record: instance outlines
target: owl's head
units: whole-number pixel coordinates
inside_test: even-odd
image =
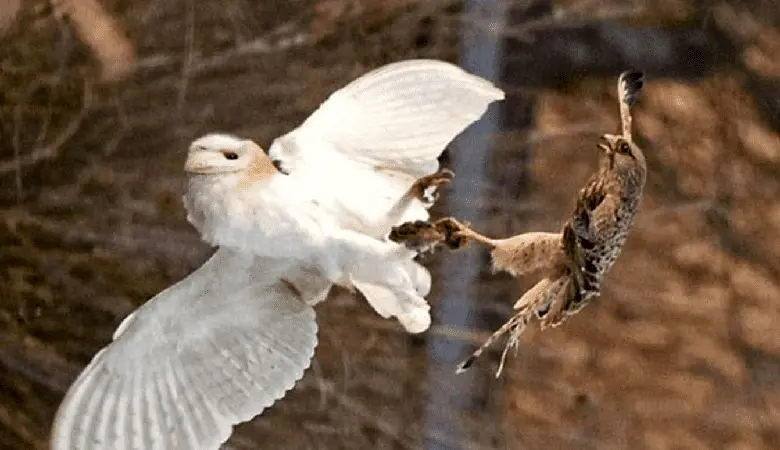
[[[187,173],[207,175],[238,172],[249,168],[257,157],[264,154],[254,142],[225,134],[208,134],[194,141],[190,146],[184,168]]]
[[[604,163],[607,169],[616,172],[624,180],[633,184],[644,185],[646,177],[646,163],[644,155],[639,146],[630,139],[623,135],[604,134],[600,137],[602,141],[596,146],[604,152]]]

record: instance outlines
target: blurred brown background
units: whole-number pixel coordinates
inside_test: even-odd
[[[576,191],[596,165],[596,136],[618,130],[615,78],[626,67],[644,69],[649,77],[635,116],[636,135],[649,160],[648,195],[623,255],[607,279],[604,295],[561,328],[541,333],[531,327],[501,380],[492,378],[500,348],[493,351],[468,374],[455,377],[453,367],[509,315],[511,304],[531,282],[489,274],[483,252],[442,253],[426,260],[438,277],[432,296],[434,327],[422,336],[408,336],[396,322],[382,320],[360,299],[338,295],[318,307],[321,329],[316,359],[296,389],[263,416],[238,428],[225,449],[780,449],[780,76],[780,11],[774,1],[636,0],[464,0],[165,0],[1,0],[0,19],[0,449],[45,448],[52,416],[70,382],[131,310],[199,265],[211,251],[184,220],[182,163],[188,142],[206,131],[238,132],[267,146],[272,138],[295,127],[331,92],[374,67],[404,58],[429,57],[453,61],[496,81],[507,91],[507,101],[496,107],[442,158],[459,176],[435,214],[457,214],[490,235],[557,229],[572,206]]]

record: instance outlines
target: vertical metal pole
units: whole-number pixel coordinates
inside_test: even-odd
[[[473,371],[455,375],[456,365],[472,350],[472,346],[451,338],[430,335],[428,339],[428,399],[426,407],[424,449],[429,450],[440,450],[464,447],[464,427],[459,422],[459,416],[467,412],[474,402],[476,389]],[[481,218],[480,203],[492,149],[491,141],[499,129],[499,108],[494,104],[481,120],[464,132],[454,144],[449,167],[457,174],[446,197],[445,214],[479,223]],[[501,74],[502,44],[499,31],[504,27],[506,7],[503,0],[467,0],[464,13],[470,20],[465,21],[459,65],[468,71],[497,83]],[[470,247],[455,257],[444,258],[440,270],[441,281],[440,300],[434,310],[435,323],[469,330],[475,326],[472,288],[480,273],[480,254]]]

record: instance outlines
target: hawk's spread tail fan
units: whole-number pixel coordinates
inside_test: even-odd
[[[55,417],[51,440],[52,450],[129,449],[169,450],[174,449],[217,449],[229,436],[234,425],[255,417],[290,390],[309,365],[316,345],[316,323],[313,309],[302,300],[297,289],[277,280],[260,280],[262,265],[258,266],[253,257],[234,254],[221,249],[211,259],[191,275],[143,305],[122,327],[114,342],[99,352],[69,390]]]

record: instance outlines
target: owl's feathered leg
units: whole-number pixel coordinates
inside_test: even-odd
[[[389,238],[393,242],[404,244],[407,248],[422,252],[431,250],[438,245],[444,245],[454,250],[462,248],[467,244],[468,240],[473,240],[492,247],[495,241],[472,230],[468,226],[451,217],[446,217],[433,222],[420,220],[412,222],[406,222],[392,228]]]
[[[361,292],[377,313],[384,317],[396,317],[408,332],[418,333],[427,329],[430,324],[429,306],[424,297],[430,289],[430,276],[426,269],[409,258],[410,252],[405,248],[349,230],[341,230],[331,234],[329,244],[331,249],[328,253],[332,258],[331,265],[338,268],[337,275],[332,281],[347,288],[354,288]]]
[[[556,268],[567,260],[563,245],[561,233],[529,232],[503,239],[493,239],[479,233],[452,217],[445,217],[433,223],[423,221],[409,222],[393,227],[389,237],[391,241],[404,244],[409,248],[418,250],[432,248],[441,243],[452,249],[462,248],[471,240],[491,248],[492,265],[495,271],[508,271],[513,277],[539,270]]]
[[[451,248],[463,248],[470,240],[486,246],[491,249],[495,248],[501,240],[493,239],[483,235],[475,231],[465,224],[452,217],[446,217],[436,221],[435,226],[439,229],[445,232],[447,244]]]
[[[495,239],[487,237],[477,232],[453,218],[443,218],[436,222],[436,227],[445,231],[447,240],[451,247],[464,246],[467,241],[471,240],[487,246],[491,250],[492,266],[495,271],[505,271],[515,276],[545,269],[552,270],[567,260],[564,252],[561,233],[534,232],[524,233],[503,239]]]
[[[432,174],[420,178],[416,180],[408,191],[406,196],[418,199],[429,209],[440,197],[440,189],[450,184],[455,175],[453,171],[449,169],[443,168]]]
[[[509,238],[494,241],[495,245],[491,252],[492,266],[495,271],[505,271],[514,276],[518,276],[531,273],[540,270],[552,270],[565,263],[566,259],[562,244],[562,233],[534,232],[520,234]]]

